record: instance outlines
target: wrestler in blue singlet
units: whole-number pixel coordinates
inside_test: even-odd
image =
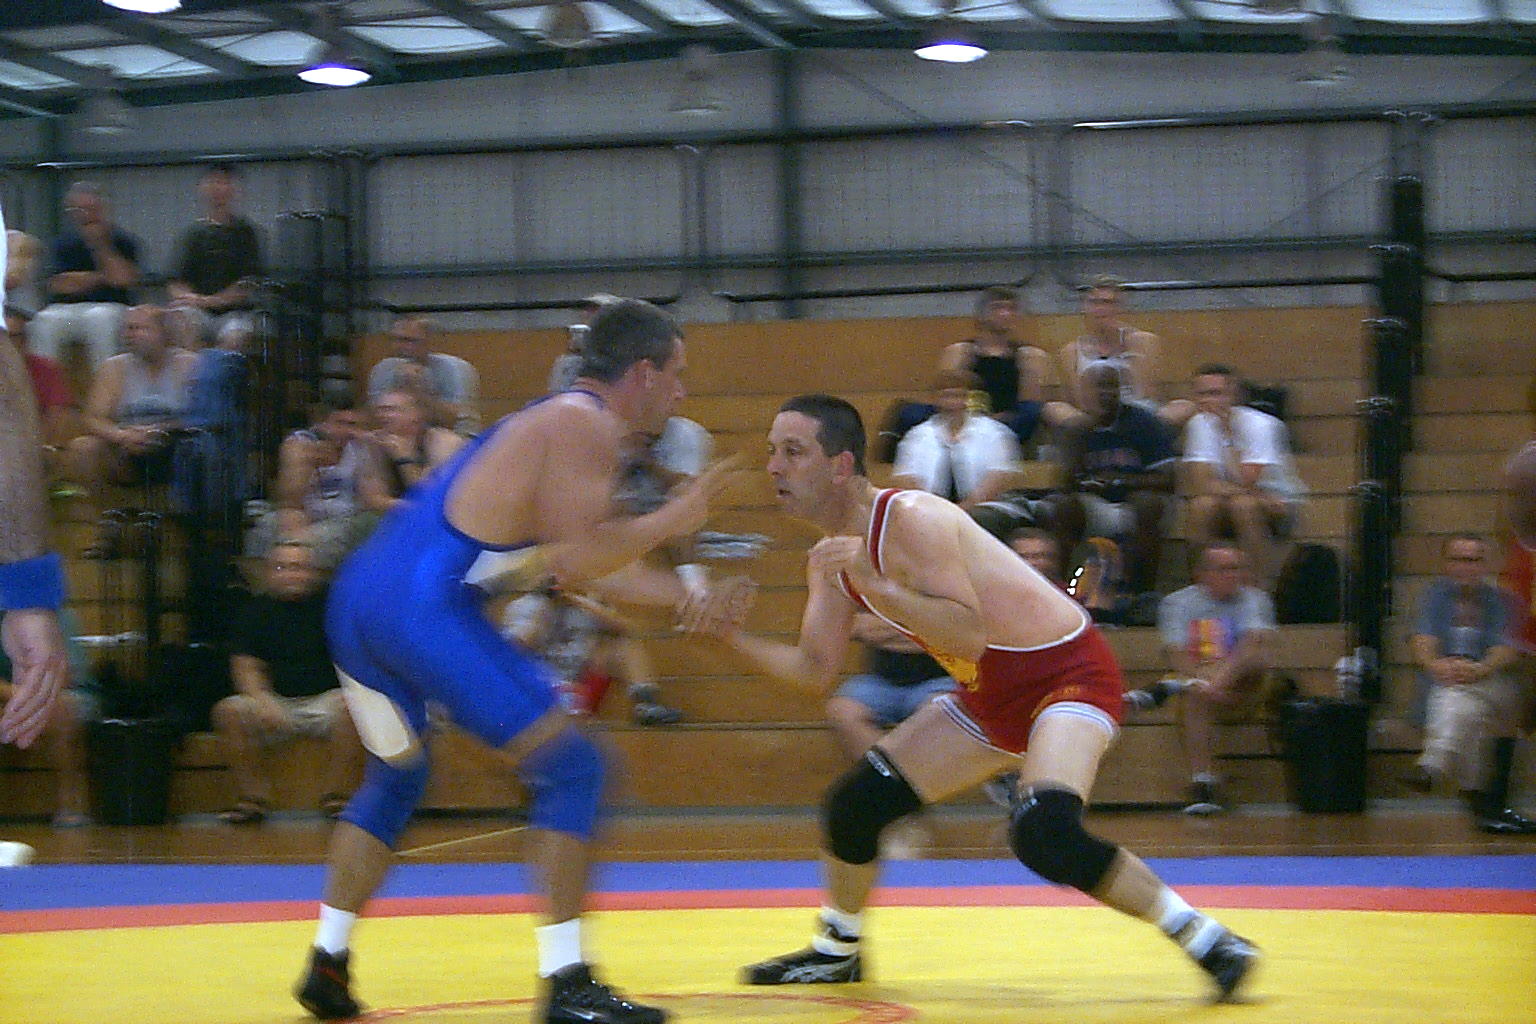
[[[496,749],[557,705],[554,674],[532,655],[504,639],[481,611],[485,594],[464,579],[481,555],[528,545],[494,546],[468,536],[447,521],[446,504],[453,486],[487,441],[518,414],[513,413],[464,446],[456,456],[415,487],[339,570],[328,603],[327,631],[333,657],[349,690],[355,684],[388,698],[404,716],[416,738],[425,730],[427,700],[439,702],[459,726]],[[359,722],[365,745],[370,745],[365,723]]]

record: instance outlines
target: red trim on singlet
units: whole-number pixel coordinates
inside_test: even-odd
[[[871,563],[877,574],[883,575],[882,557],[884,534],[888,521],[888,507],[891,499],[903,490],[898,488],[889,488],[878,492],[872,506],[869,524],[866,534],[866,542]],[[838,581],[843,592],[863,610],[872,614],[911,638],[917,639],[903,627],[875,611],[860,595],[845,572],[839,572]]]

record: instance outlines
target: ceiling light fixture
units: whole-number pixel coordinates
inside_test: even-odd
[[[115,87],[106,87],[94,90],[83,97],[75,113],[75,123],[80,130],[99,135],[120,135],[133,130],[137,122],[134,110]]]
[[[298,77],[308,83],[333,87],[350,87],[365,83],[373,77],[372,72],[365,67],[362,62],[353,57],[340,47],[328,46],[314,63],[298,72]]]
[[[925,35],[922,43],[914,50],[914,54],[921,59],[944,63],[961,64],[974,62],[987,56],[988,52],[976,39],[969,29],[961,25],[956,16],[959,0],[947,0],[936,23]]]
[[[317,58],[297,73],[297,77],[308,83],[330,87],[342,88],[360,85],[370,81],[374,74],[364,61],[338,42],[332,41],[324,44]],[[316,10],[314,34],[317,38],[335,40],[341,24],[334,4]]]
[[[673,113],[701,117],[713,115],[721,111],[723,106],[714,91],[712,69],[714,54],[707,46],[700,44],[690,44],[681,51],[680,60],[682,65],[680,82],[668,109]]]
[[[582,4],[576,0],[562,0],[546,8],[546,13],[539,26],[539,32],[550,45],[564,49],[575,49],[588,46],[596,42],[591,20]]]
[[[1346,54],[1329,18],[1320,15],[1310,19],[1305,28],[1307,47],[1302,56],[1302,64],[1293,79],[1296,83],[1318,88],[1327,88],[1340,85],[1348,81],[1350,77]]]
[[[129,12],[147,14],[159,14],[168,13],[179,9],[182,5],[182,0],[101,0],[108,6]]]

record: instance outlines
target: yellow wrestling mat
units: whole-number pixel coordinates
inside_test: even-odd
[[[679,1022],[858,1024],[917,1021],[933,1024],[1121,1024],[1218,1020],[1255,1024],[1528,1024],[1536,1020],[1536,917],[1522,914],[1220,909],[1220,920],[1260,945],[1267,956],[1243,1003],[1211,1005],[1205,977],[1152,928],[1096,907],[901,907],[872,910],[867,948],[872,981],[856,985],[753,988],[734,983],[737,966],[804,945],[813,915],[806,909],[698,909],[601,912],[590,918],[589,946],[604,975],[629,994],[665,1006]],[[314,932],[311,922],[283,921],[0,933],[0,1024],[295,1024],[309,1019],[288,994]],[[503,1024],[528,1020],[534,989],[533,918],[523,913],[368,918],[357,927],[354,958],[355,991],[373,1010],[366,1019],[409,1024]]]

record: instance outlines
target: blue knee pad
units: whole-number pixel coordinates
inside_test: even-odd
[[[568,729],[538,748],[524,763],[520,772],[532,795],[530,825],[535,828],[567,833],[585,841],[591,839],[595,830],[606,772],[605,757],[592,740],[576,729]]]
[[[395,767],[370,753],[368,757],[363,783],[350,800],[340,819],[346,821],[369,833],[392,849],[420,800],[428,780],[430,762],[424,749],[411,767]]]

